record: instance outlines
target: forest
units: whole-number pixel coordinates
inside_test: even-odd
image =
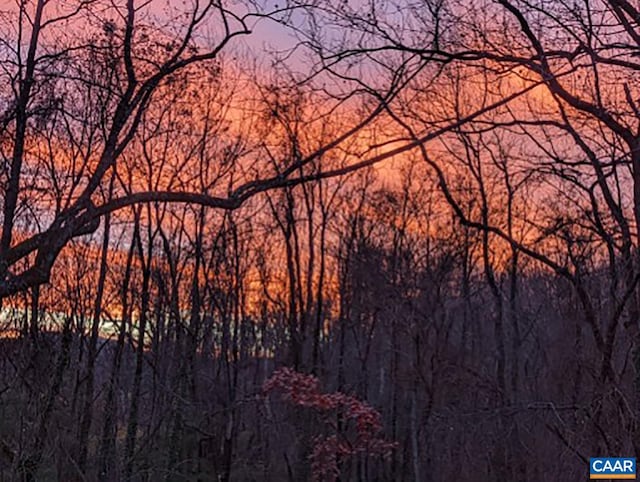
[[[39,482],[122,481],[541,482],[586,480],[591,457],[640,457],[640,2],[627,0],[0,0],[0,481]]]

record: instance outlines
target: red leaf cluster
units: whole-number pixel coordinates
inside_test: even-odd
[[[380,413],[368,404],[354,397],[340,392],[322,393],[318,379],[311,375],[300,373],[285,367],[275,371],[263,385],[264,395],[279,391],[285,399],[300,407],[311,408],[324,415],[340,414],[345,426],[351,421],[355,427],[355,437],[347,437],[346,431],[335,428],[335,435],[314,437],[311,459],[313,477],[317,480],[334,480],[339,474],[338,461],[359,454],[387,456],[396,445],[379,436],[382,429]]]

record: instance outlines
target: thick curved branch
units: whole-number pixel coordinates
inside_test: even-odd
[[[118,198],[99,206],[91,206],[76,210],[68,210],[60,216],[47,231],[33,236],[9,250],[5,258],[13,263],[37,251],[35,264],[23,272],[0,281],[0,297],[12,295],[34,285],[46,283],[58,253],[73,238],[93,232],[97,229],[100,218],[104,215],[136,204],[152,202],[199,204],[218,209],[233,210],[238,208],[249,199],[261,193],[271,190],[299,185],[303,183],[342,176],[379,163],[422,146],[427,142],[455,129],[515,100],[539,86],[540,82],[533,84],[480,109],[445,126],[412,139],[396,148],[341,168],[316,173],[312,175],[291,177],[303,167],[324,154],[357,132],[370,122],[382,111],[388,108],[387,99],[363,121],[343,135],[288,168],[279,175],[270,178],[248,182],[238,187],[226,198],[216,197],[203,193],[156,191],[134,193]]]

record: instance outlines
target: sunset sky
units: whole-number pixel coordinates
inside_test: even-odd
[[[0,479],[33,482],[253,481],[578,482],[589,476],[632,476],[640,453],[640,7],[629,0],[229,0],[0,0]],[[617,458],[619,471],[605,474],[598,457]]]

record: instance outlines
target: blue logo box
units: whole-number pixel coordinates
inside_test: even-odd
[[[602,458],[590,458],[590,479],[617,479],[636,480],[636,458]]]

